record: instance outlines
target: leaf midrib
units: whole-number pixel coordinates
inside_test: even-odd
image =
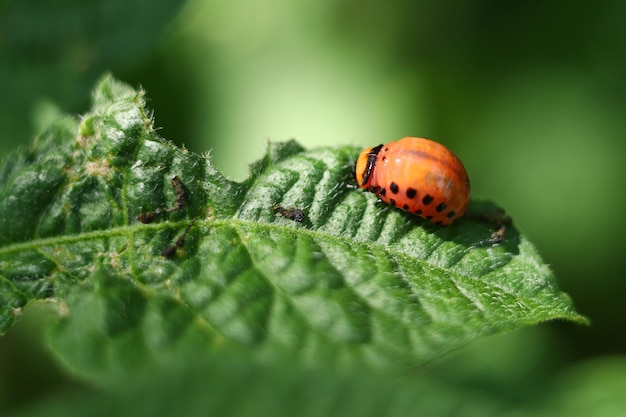
[[[0,248],[0,256],[29,251],[35,251],[44,247],[56,246],[86,241],[103,239],[122,236],[126,236],[130,239],[138,232],[150,230],[155,231],[170,229],[180,229],[181,233],[191,220],[186,219],[173,222],[167,221],[159,223],[126,225],[112,228],[81,233],[43,238],[37,238],[24,242],[14,243]],[[305,228],[293,227],[271,223],[256,222],[230,218],[232,219],[209,220],[199,220],[195,221],[195,227],[214,228],[222,226],[229,226],[236,227],[240,225],[249,228],[265,228],[265,230],[274,230],[294,232],[329,241],[335,240],[343,243],[367,246],[371,250],[384,252],[395,257],[400,257],[406,260],[415,261],[425,264],[432,268],[447,274],[452,273],[458,276],[472,279],[472,276],[449,270],[423,259],[412,257],[385,244],[369,241],[362,241]]]

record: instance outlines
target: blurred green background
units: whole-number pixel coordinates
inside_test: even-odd
[[[626,353],[624,255],[626,178],[623,161],[626,145],[626,2],[611,0],[600,2],[545,1],[503,2],[488,0],[471,1],[267,0],[168,0],[162,1],[0,0],[0,156],[32,139],[59,112],[77,114],[87,111],[94,82],[106,71],[127,82],[145,88],[162,136],[201,153],[210,149],[217,166],[231,178],[245,178],[248,164],[262,155],[267,140],[280,141],[295,138],[308,147],[337,144],[375,145],[409,135],[430,137],[449,146],[464,162],[472,180],[474,198],[494,200],[512,215],[517,227],[533,241],[555,272],[561,288],[571,294],[579,311],[593,320],[590,328],[555,322],[536,331],[513,335],[510,351],[494,356],[506,369],[521,347],[534,346],[535,365],[548,360],[565,364],[594,357]],[[26,319],[0,341],[0,392],[18,392],[14,374],[24,367],[14,358],[33,361],[19,346],[43,344],[36,334],[39,327]],[[47,370],[37,366],[34,392],[43,392],[56,381]]]

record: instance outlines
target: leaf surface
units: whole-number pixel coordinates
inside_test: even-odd
[[[52,345],[66,362],[87,374],[121,372],[183,352],[204,352],[216,348],[245,349],[265,357],[289,356],[313,363],[416,366],[460,347],[481,336],[555,319],[587,321],[573,309],[570,297],[559,290],[552,272],[541,260],[532,244],[512,227],[499,245],[476,244],[490,237],[490,224],[465,218],[445,229],[376,202],[376,196],[353,188],[353,169],[359,149],[350,145],[306,150],[294,141],[269,144],[265,157],[251,165],[249,178],[241,183],[228,180],[214,168],[209,157],[182,150],[157,135],[140,92],[106,76],[95,90],[93,109],[79,120],[66,117],[51,127],[27,150],[21,150],[2,162],[0,177],[0,332],[6,332],[29,302],[44,301],[56,304],[61,318],[52,333]],[[307,217],[300,223],[278,215],[273,205],[301,209]],[[172,247],[188,226],[189,234],[171,258],[160,256],[164,248]],[[158,209],[165,209],[150,225],[139,222],[137,215]],[[473,202],[469,211],[496,210],[491,203]],[[170,183],[175,176],[184,184],[184,199]],[[180,210],[171,210],[180,199]]]

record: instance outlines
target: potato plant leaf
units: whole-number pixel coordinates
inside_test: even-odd
[[[208,155],[194,154],[159,137],[144,102],[144,94],[106,76],[95,90],[92,110],[79,119],[66,117],[44,131],[30,148],[14,152],[0,164],[0,334],[8,330],[29,302],[48,302],[56,306],[60,318],[52,330],[51,345],[67,364],[88,374],[112,374],[171,359],[177,354],[209,352],[213,349],[240,349],[265,357],[287,356],[311,363],[417,366],[483,336],[557,318],[585,323],[529,241],[512,227],[499,245],[485,244],[493,229],[487,222],[467,218],[443,228],[376,202],[376,196],[354,188],[353,165],[360,148],[348,145],[304,150],[297,142],[270,143],[265,157],[251,165],[249,178],[241,183],[228,180],[214,168]],[[282,215],[275,207],[295,208],[305,217],[298,222]],[[488,202],[473,202],[469,209],[475,213],[498,209]],[[141,213],[154,215],[150,222],[139,222]]]

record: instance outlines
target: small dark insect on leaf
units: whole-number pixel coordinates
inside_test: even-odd
[[[170,209],[170,211],[175,211],[184,209],[184,205],[186,198],[186,190],[184,185],[180,179],[176,176],[169,180],[176,194],[175,203],[174,207]]]
[[[504,238],[507,227],[512,225],[512,217],[504,215],[498,219],[494,224],[499,228],[493,232],[489,240],[493,244],[501,242]]]
[[[300,223],[304,221],[306,217],[305,213],[303,210],[293,207],[285,208],[277,204],[273,206],[273,210],[281,215],[286,218]]]
[[[161,251],[161,255],[164,257],[169,258],[173,256],[178,248],[176,245],[172,245],[165,248]]]
[[[489,238],[479,241],[472,246],[493,245],[502,242],[504,239],[507,227],[513,224],[512,218],[505,214],[504,210],[497,210],[499,211],[487,213],[489,212],[466,214],[466,217],[493,224],[497,228]]]
[[[154,220],[163,210],[161,209],[157,209],[157,210],[149,212],[140,213],[137,218],[141,223],[148,224],[154,221]]]
[[[148,212],[140,213],[137,218],[141,223],[147,224],[152,222],[160,215],[164,213],[168,213],[178,211],[183,209],[185,204],[186,196],[186,190],[184,185],[177,175],[170,180],[170,184],[171,184],[176,194],[174,206],[170,208],[159,208],[153,211]]]
[[[174,245],[164,248],[161,252],[161,256],[168,258],[174,255],[178,249],[184,246],[187,235],[195,222],[197,218],[194,218],[191,222],[185,229],[182,234],[178,237]]]

